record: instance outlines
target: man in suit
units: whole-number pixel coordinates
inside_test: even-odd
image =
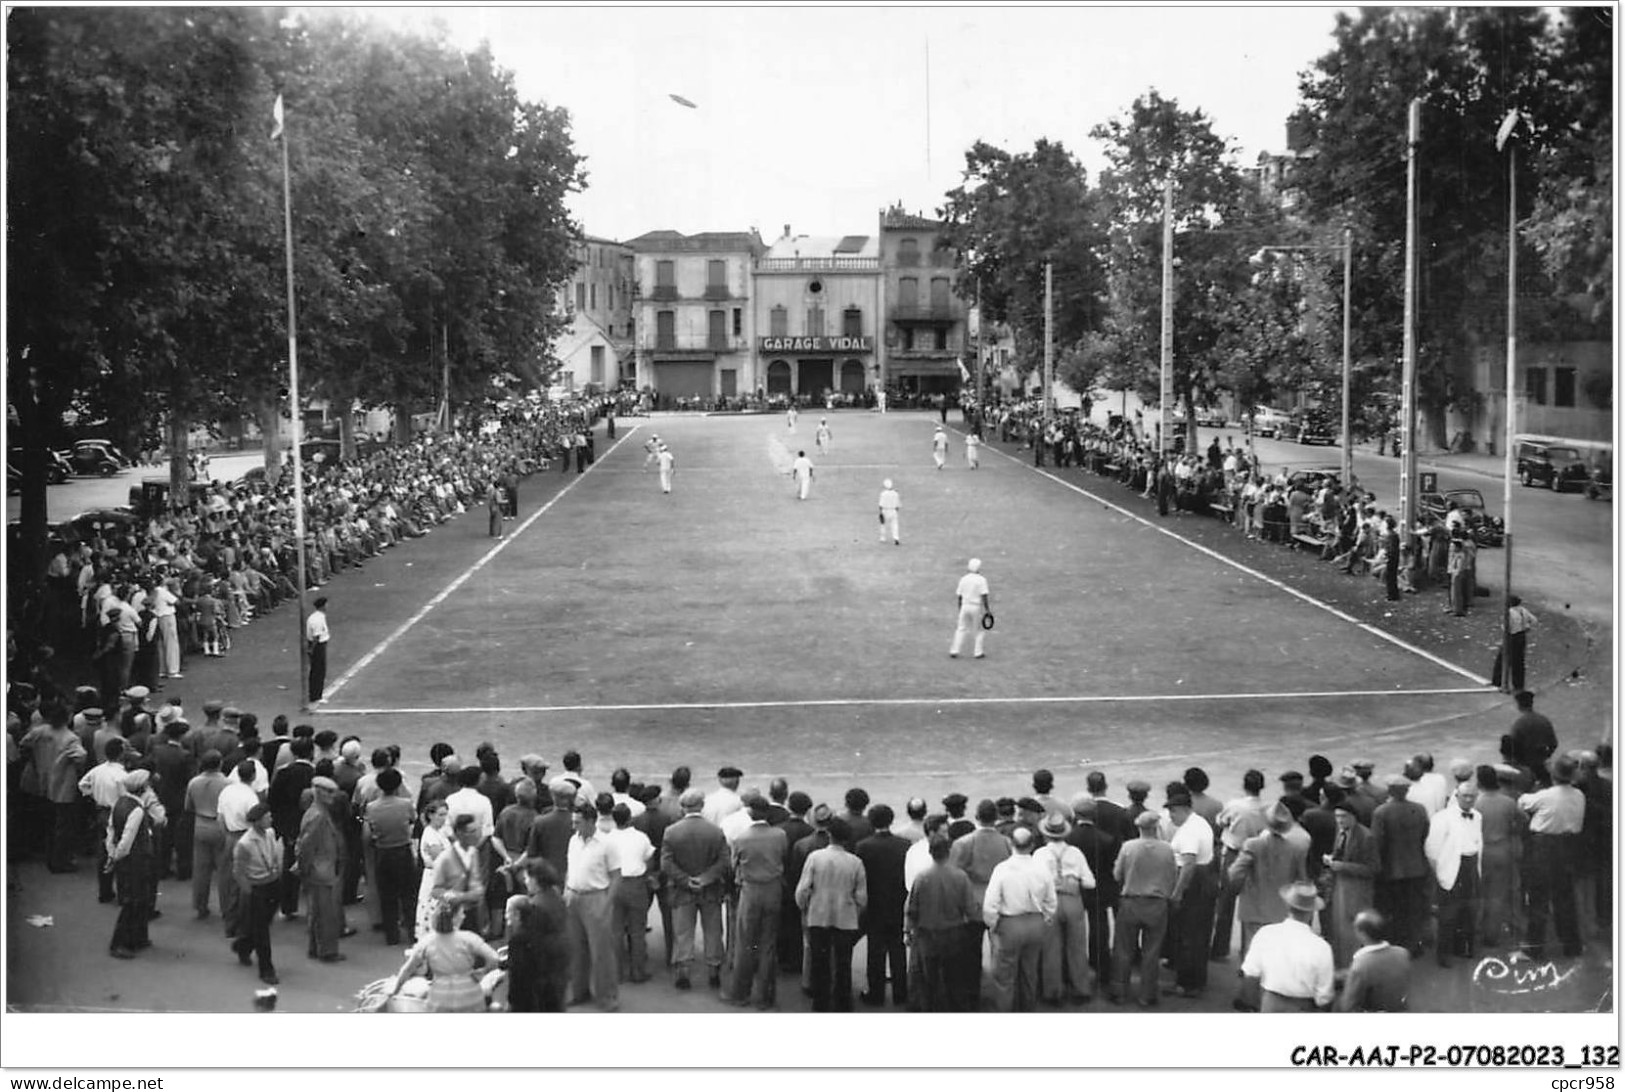
[[[1101,771],[1093,770],[1086,775],[1086,787],[1089,797],[1095,801],[1096,809],[1095,825],[1102,831],[1111,835],[1119,846],[1136,837],[1137,832],[1132,820],[1123,806],[1107,798],[1108,784],[1106,777]]]
[[[904,884],[904,860],[910,843],[890,832],[895,816],[891,806],[877,803],[868,810],[868,819],[874,830],[871,836],[857,843],[856,853],[865,868],[868,902],[863,924],[867,945],[867,967],[868,989],[859,996],[864,1005],[879,1006],[884,1004],[889,960],[893,1002],[902,1008],[908,1004],[908,982],[903,931],[907,891]]]
[[[950,858],[956,866],[964,870],[971,881],[974,895],[979,906],[984,898],[992,870],[1013,852],[1008,838],[997,830],[998,816],[997,805],[990,799],[983,799],[976,808],[976,830],[954,841]]]
[[[301,797],[315,777],[313,758],[315,744],[308,738],[297,738],[289,745],[294,760],[274,774],[265,800],[272,813],[274,830],[284,846],[284,875],[281,894],[281,909],[285,917],[292,919],[298,916],[300,880],[293,870],[295,851],[299,838],[304,809],[301,805]],[[234,729],[230,734],[233,745],[238,739]]]
[[[794,883],[799,880],[799,863],[792,874],[791,858],[798,843],[812,834],[814,829],[807,817],[813,803],[807,794],[798,790],[787,795],[788,818],[778,826],[785,834],[787,843],[784,896],[781,900],[781,912],[777,940],[778,963],[781,972],[799,974],[802,968],[803,942],[800,915],[794,899]],[[804,863],[805,854],[799,862]]]
[[[1411,957],[1404,948],[1391,945],[1387,939],[1387,923],[1378,911],[1369,909],[1358,913],[1353,927],[1364,945],[1355,952],[1343,991],[1334,1008],[1339,1012],[1406,1012]]]
[[[302,816],[295,851],[298,874],[309,902],[309,955],[324,962],[336,962],[345,958],[339,951],[339,938],[346,933],[340,895],[344,856],[343,837],[332,818],[333,805],[338,793],[337,784],[327,777],[316,777],[311,780],[316,799]]]
[[[569,842],[574,833],[573,813],[576,790],[573,782],[561,776],[552,780],[548,786],[551,806],[539,811],[532,823],[524,856],[530,859],[544,859],[552,864],[560,877],[566,876]]]
[[[1413,958],[1419,956],[1432,876],[1425,852],[1430,816],[1425,808],[1408,800],[1411,782],[1402,775],[1393,775],[1387,782],[1390,800],[1375,810],[1372,828],[1380,864],[1375,890],[1376,907],[1390,923],[1390,935],[1394,943],[1410,952]]]
[[[708,982],[714,988],[720,986],[723,954],[722,933],[722,908],[725,882],[729,865],[729,847],[720,827],[701,816],[707,800],[702,791],[691,787],[680,796],[683,817],[666,829],[661,850],[661,869],[671,893],[676,943],[672,961],[676,971],[675,986],[683,991],[690,988],[689,970],[694,957],[694,939],[696,916],[704,930],[704,957],[709,971]]]
[[[1237,889],[1227,881],[1228,872],[1234,865],[1245,843],[1267,828],[1266,808],[1261,798],[1265,778],[1260,770],[1250,769],[1243,774],[1243,796],[1231,799],[1222,807],[1215,829],[1219,839],[1221,852],[1219,856],[1220,882],[1216,905],[1211,954],[1214,959],[1228,958],[1234,925]]]
[[[843,819],[833,817],[829,823],[829,844],[809,855],[797,886],[796,898],[810,933],[813,1007],[816,1012],[851,1011],[851,964],[861,916],[867,904],[867,883],[863,863],[850,852],[851,830]]]
[[[1094,890],[1086,889],[1083,894],[1084,909],[1088,920],[1089,963],[1099,981],[1108,980],[1111,974],[1111,931],[1108,913],[1115,914],[1118,906],[1119,888],[1114,872],[1120,844],[1115,836],[1097,824],[1098,802],[1086,794],[1079,794],[1071,803],[1077,821],[1065,840],[1082,852],[1096,880]]]
[[[1230,883],[1238,889],[1237,914],[1241,923],[1242,941],[1240,955],[1244,961],[1254,936],[1263,926],[1283,921],[1287,916],[1287,907],[1280,893],[1282,888],[1306,878],[1306,859],[1310,838],[1293,819],[1289,807],[1278,801],[1267,814],[1268,830],[1247,840],[1228,872]]]
[[[750,825],[735,838],[732,847],[732,872],[740,894],[737,917],[738,934],[731,987],[723,999],[737,1005],[753,1004],[763,1012],[776,1006],[777,938],[788,844],[783,828],[771,825],[771,804],[757,793],[749,799]]]

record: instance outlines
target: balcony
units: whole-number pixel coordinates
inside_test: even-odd
[[[658,285],[653,288],[650,298],[656,301],[674,301],[678,299],[677,289],[675,285]]]
[[[880,269],[879,258],[832,256],[834,257],[782,258],[759,259],[755,264],[755,271],[759,273],[877,273]]]
[[[709,301],[721,301],[733,298],[731,291],[727,285],[710,284],[705,287],[703,298]]]
[[[892,308],[890,317],[894,322],[941,324],[957,322],[960,317],[950,303],[928,305],[912,304],[898,304]]]

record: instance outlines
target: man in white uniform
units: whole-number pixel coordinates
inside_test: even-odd
[[[788,407],[786,417],[788,430],[793,433],[795,430],[797,415],[796,407],[793,404]]]
[[[672,479],[675,461],[674,457],[668,448],[663,444],[661,444],[656,455],[662,492],[668,494],[672,491]]]
[[[799,501],[808,499],[814,466],[806,456],[804,451],[798,451],[798,457],[793,464],[791,472],[797,484]]]
[[[937,470],[943,470],[946,462],[948,442],[946,435],[940,425],[935,428],[932,442],[933,450],[933,456]]]
[[[658,435],[651,435],[650,439],[645,442],[646,458],[642,468],[645,472],[651,464],[657,463],[660,449],[662,445]]]
[[[979,449],[983,441],[973,432],[967,434],[965,440],[967,465],[972,470],[979,468]]]
[[[822,418],[815,434],[815,448],[823,455],[827,455],[830,447],[831,439],[831,431],[828,425],[827,418]]]
[[[900,498],[890,478],[883,481],[883,488],[879,495],[880,541],[885,543],[888,529],[894,544],[900,545],[899,513],[900,507]]]
[[[991,612],[990,594],[988,582],[980,573],[981,559],[973,558],[969,560],[967,573],[960,578],[956,591],[958,602],[958,622],[949,654],[951,658],[957,658],[968,633],[974,632],[974,642],[973,653],[975,658],[983,658],[986,629],[982,629],[981,620],[983,615]]]

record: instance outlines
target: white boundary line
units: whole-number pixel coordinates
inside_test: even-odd
[[[1201,694],[934,698],[856,698],[589,705],[480,706],[438,707],[342,708],[323,710],[331,715],[460,714],[491,714],[678,711],[685,710],[728,710],[878,706],[882,707],[933,706],[1116,704],[1325,699],[1404,696],[1436,696],[1498,692],[1483,686],[1417,689]]]
[[[325,696],[312,707],[329,713],[324,707],[345,685],[461,586],[473,575],[495,557],[598,466],[596,459],[582,474],[578,474],[551,499],[543,505],[468,568],[410,617],[347,669],[327,690]],[[605,459],[641,426],[635,423],[603,453]]]
[[[1249,575],[1293,596],[1401,649],[1427,660],[1484,688],[1490,687],[1490,680],[1405,641],[1289,585],[1195,542],[1083,488],[1054,475],[1047,470],[1029,466],[1016,457],[995,448],[996,453],[1014,462],[1019,466],[1075,492],[1217,561]]]

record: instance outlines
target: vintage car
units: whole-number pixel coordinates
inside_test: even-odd
[[[112,476],[126,467],[128,462],[117,448],[108,441],[91,439],[78,440],[66,454],[76,473],[106,477]]]
[[[1422,512],[1443,520],[1452,509],[1461,509],[1466,515],[1467,525],[1475,543],[1485,547],[1499,547],[1504,545],[1504,521],[1490,514],[1480,491],[1474,488],[1446,490],[1442,492],[1425,492],[1419,495],[1419,506]]]
[[[144,517],[150,517],[170,507],[170,479],[166,477],[144,477],[140,483],[129,490],[129,509]],[[207,483],[193,482],[188,484],[189,502],[195,503],[208,496],[211,490]]]
[[[1319,410],[1309,410],[1295,416],[1285,433],[1286,437],[1302,444],[1322,444],[1331,445],[1334,441],[1334,433],[1329,417]]]
[[[1551,444],[1535,441],[1520,440],[1516,447],[1517,473],[1524,486],[1544,485],[1555,492],[1561,492],[1570,487],[1583,490],[1590,477],[1583,458],[1578,450],[1571,446]]]

